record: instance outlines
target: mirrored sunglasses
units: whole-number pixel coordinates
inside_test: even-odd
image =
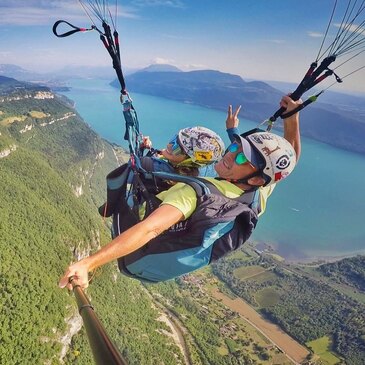
[[[244,153],[242,151],[235,156],[235,163],[239,165],[241,165],[247,162],[248,162],[248,160]],[[227,150],[231,153],[236,153],[239,149],[241,147],[239,143],[234,142],[229,146]]]

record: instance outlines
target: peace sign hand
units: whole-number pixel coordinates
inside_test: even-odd
[[[228,110],[226,122],[226,129],[235,128],[237,128],[239,124],[239,120],[238,115],[241,109],[241,104],[232,114],[232,105],[229,105]]]

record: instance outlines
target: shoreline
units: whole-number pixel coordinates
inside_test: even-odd
[[[358,256],[363,256],[365,255],[365,251],[359,251],[359,252],[337,255],[325,256],[315,256],[305,259],[288,259],[284,258],[287,263],[290,264],[299,264],[308,265],[312,264],[313,265],[317,264],[317,265],[336,262],[347,258],[350,258]]]
[[[331,255],[323,253],[324,254],[318,254],[313,253],[312,255],[305,257],[295,257],[294,252],[289,252],[285,255],[280,253],[272,244],[254,241],[250,242],[250,243],[257,254],[263,255],[276,256],[283,260],[288,264],[301,265],[318,265],[336,262],[348,258],[365,255],[365,247],[364,249],[346,253],[337,253]],[[258,249],[261,245],[262,249]]]

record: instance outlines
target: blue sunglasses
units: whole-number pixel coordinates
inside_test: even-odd
[[[180,146],[178,139],[178,135],[176,134],[168,143],[170,146],[171,144],[171,153],[174,155],[178,155],[185,154]]]
[[[245,156],[243,152],[239,152],[235,157],[235,163],[239,165],[241,165],[247,162],[249,162],[246,156]],[[242,146],[236,142],[235,142],[231,144],[227,149],[230,153],[236,153],[239,149]]]

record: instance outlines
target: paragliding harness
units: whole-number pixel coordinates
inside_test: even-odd
[[[167,180],[177,182],[184,182],[193,188],[197,196],[197,207],[191,217],[176,224],[138,250],[118,260],[119,269],[122,273],[145,281],[156,282],[167,280],[183,275],[209,264],[241,246],[250,236],[256,225],[260,209],[259,198],[259,190],[248,192],[235,199],[228,198],[221,193],[213,183],[203,179],[158,172],[145,173],[141,171],[133,171],[129,164],[125,164],[110,173],[107,177],[107,203],[98,209],[101,215],[113,216],[112,233],[113,238],[117,236],[140,221],[139,212],[135,209],[145,202],[146,208],[144,219],[162,202],[155,196],[155,192],[159,190],[159,183]],[[134,181],[131,183],[135,191],[133,205],[127,198],[128,182],[132,173]],[[156,187],[152,193],[146,189],[146,185],[152,186],[151,179],[156,183]]]
[[[203,179],[166,172],[152,170],[152,163],[149,168],[145,159],[141,158],[138,146],[138,125],[137,115],[133,109],[125,109],[124,112],[131,155],[130,161],[109,173],[107,177],[107,202],[98,210],[103,217],[112,217],[112,238],[116,237],[145,218],[158,208],[161,202],[156,196],[159,192],[169,189],[172,183],[181,182],[187,184],[193,188],[197,197],[197,208],[187,220],[178,223],[136,251],[118,260],[118,265],[121,272],[127,275],[144,281],[157,282],[171,279],[188,273],[209,264],[241,246],[250,236],[256,226],[260,209],[260,201],[259,190],[248,192],[235,199],[231,199],[223,195],[213,183]],[[145,215],[140,218],[140,209],[141,205],[145,205]]]

